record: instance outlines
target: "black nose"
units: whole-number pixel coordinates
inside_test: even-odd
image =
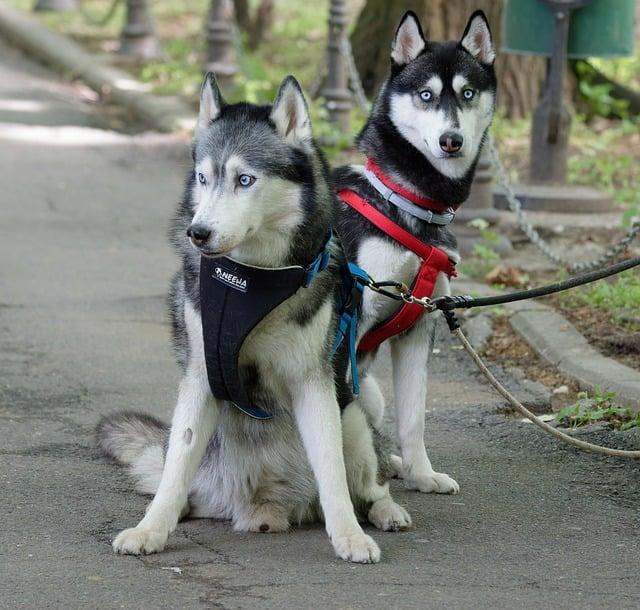
[[[463,142],[463,138],[461,134],[451,131],[449,131],[442,134],[439,139],[439,143],[442,150],[447,153],[454,153],[458,152],[462,148]]]
[[[190,226],[187,230],[187,236],[197,245],[201,245],[205,243],[210,236],[212,232],[205,226],[200,224],[196,224]]]

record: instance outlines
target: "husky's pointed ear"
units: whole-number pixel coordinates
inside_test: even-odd
[[[393,40],[391,53],[391,57],[394,63],[401,66],[407,64],[415,59],[424,49],[426,45],[426,41],[418,18],[413,11],[407,11],[402,18],[399,25]]]
[[[226,103],[223,99],[214,75],[210,72],[206,74],[201,90],[199,114],[198,117],[198,130],[203,130],[207,128],[211,122],[217,119]]]
[[[477,10],[471,16],[465,30],[460,43],[465,50],[466,50],[481,63],[487,65],[493,65],[496,56],[493,44],[492,37],[487,18],[482,10]]]
[[[282,81],[271,110],[270,117],[280,135],[288,142],[292,144],[298,144],[311,141],[312,137],[311,122],[306,101],[299,83],[293,76],[289,75]]]

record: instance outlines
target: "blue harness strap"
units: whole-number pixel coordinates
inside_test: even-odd
[[[369,275],[361,268],[353,263],[349,263],[342,271],[342,286],[339,324],[333,347],[334,355],[346,338],[348,342],[349,356],[351,368],[353,394],[357,395],[360,393],[359,378],[357,364],[357,352],[356,348],[358,316],[358,306],[361,300],[364,288],[371,279]]]
[[[318,273],[324,270],[328,267],[331,257],[330,246],[333,235],[333,231],[330,229],[329,234],[323,249],[316,258],[307,268],[305,280],[303,286],[308,287]]]

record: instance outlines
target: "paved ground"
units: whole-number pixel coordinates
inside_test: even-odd
[[[96,453],[91,432],[100,414],[122,408],[143,408],[166,416],[172,408],[177,378],[164,311],[164,292],[176,263],[164,236],[189,157],[185,143],[149,134],[132,138],[104,131],[94,110],[78,100],[77,90],[56,83],[49,74],[0,44],[0,300],[0,509],[4,515],[0,538],[0,608],[289,608],[312,607],[365,608],[636,608],[640,605],[638,519],[640,473],[636,465],[578,454],[499,412],[500,404],[444,335],[436,355],[429,404],[427,439],[435,465],[455,476],[463,488],[459,497],[428,496],[403,492],[401,483],[394,483],[397,498],[410,509],[416,527],[403,534],[374,534],[384,551],[382,564],[356,567],[335,559],[321,526],[307,527],[285,535],[237,535],[224,522],[192,521],[181,524],[164,554],[140,559],[114,556],[108,544],[117,530],[137,523],[147,500],[134,494],[127,476]],[[510,385],[536,405],[545,402],[544,392],[508,374]],[[588,437],[630,446],[639,439],[630,432],[612,437],[594,432]]]

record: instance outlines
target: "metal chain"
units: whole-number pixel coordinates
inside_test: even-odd
[[[113,0],[110,6],[104,15],[100,17],[96,17],[85,8],[85,2],[81,2],[78,8],[81,15],[86,22],[95,27],[104,27],[115,15],[117,9],[122,0]]]
[[[234,23],[231,27],[232,37],[232,45],[234,49],[240,70],[247,80],[250,78],[250,72],[245,54],[242,34],[238,26]]]
[[[350,84],[357,102],[361,110],[365,115],[369,114],[371,107],[364,90],[360,76],[357,68],[350,41],[348,36],[343,36],[340,46],[340,51],[345,61],[349,77]]]
[[[352,48],[348,37],[344,36],[340,45],[340,51],[342,56],[345,61],[349,79],[349,83],[356,101],[361,110],[364,114],[368,115],[371,109],[371,105],[366,96],[362,84],[353,55]],[[326,56],[321,68],[317,71],[313,81],[309,87],[310,96],[314,99],[318,97],[325,82],[326,74],[327,59]]]
[[[565,267],[569,272],[574,273],[596,269],[620,255],[640,233],[640,220],[634,221],[631,228],[621,240],[607,250],[602,256],[590,261],[574,263],[568,260],[552,249],[536,230],[526,216],[522,208],[522,204],[515,194],[511,185],[492,138],[490,137],[488,141],[489,150],[491,154],[493,165],[500,185],[503,189],[510,209],[516,216],[519,227],[533,244],[550,260],[559,266]]]
[[[316,72],[313,80],[308,89],[309,90],[309,94],[312,99],[317,99],[321,95],[322,89],[325,83],[328,61],[328,54],[325,52],[323,59],[319,67]]]

